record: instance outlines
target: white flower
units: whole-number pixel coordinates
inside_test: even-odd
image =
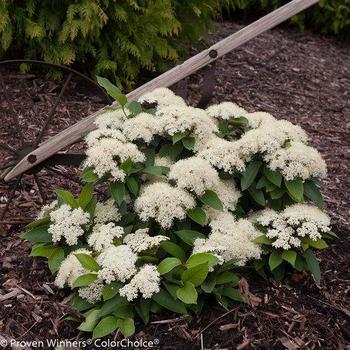
[[[176,181],[178,187],[182,189],[186,189],[193,192],[199,196],[203,195],[207,189],[211,189],[218,184],[220,180],[217,172],[211,165],[208,161],[202,158],[196,157],[192,157],[178,161],[173,165],[171,166],[168,178]]]
[[[56,209],[51,211],[49,215],[52,222],[48,230],[49,233],[52,234],[52,242],[58,242],[64,237],[68,245],[76,245],[78,242],[78,237],[84,235],[84,230],[81,226],[89,223],[89,214],[85,212],[80,208],[72,208],[68,205],[65,204],[60,207]]]
[[[301,238],[307,237],[313,240],[322,239],[322,232],[329,232],[330,228],[330,220],[327,214],[323,213],[320,209],[312,205],[300,204],[295,204],[288,207],[283,212],[276,212],[270,209],[262,211],[254,220],[255,221],[267,228],[266,236],[269,238],[274,240],[272,246],[276,248],[281,248],[285,250],[295,247],[299,247],[301,243]]]
[[[172,226],[174,219],[184,219],[186,216],[186,211],[194,207],[195,203],[194,198],[188,193],[182,189],[173,187],[166,183],[156,182],[144,187],[140,195],[135,202],[135,210],[143,221],[145,221],[151,218],[155,219],[163,228],[169,228]]]
[[[222,103],[215,105],[213,105],[207,108],[206,111],[208,115],[214,118],[218,118],[226,120],[233,118],[238,118],[243,115],[244,117],[247,112],[236,104],[231,102],[222,102]]]
[[[273,154],[268,165],[271,170],[279,170],[287,180],[292,180],[298,177],[304,180],[312,177],[317,178],[322,178],[326,176],[327,171],[325,162],[319,152],[314,148],[299,142],[291,142],[289,147],[280,149]]]
[[[131,280],[131,281],[119,290],[119,295],[126,297],[129,302],[137,298],[139,292],[141,293],[143,298],[148,299],[160,291],[160,275],[158,271],[156,266],[148,264],[142,266],[135,276]]]
[[[104,138],[108,138],[118,140],[122,142],[126,142],[126,138],[121,131],[112,129],[102,128],[100,129],[96,129],[90,132],[89,133],[85,138],[85,142],[87,143],[88,148],[98,145],[100,140]]]
[[[179,132],[185,133],[187,132],[195,137],[195,149],[199,149],[213,134],[217,129],[217,127],[212,119],[202,110],[197,108],[184,106],[173,105],[168,107],[159,108],[156,113],[156,117],[159,117],[160,126],[164,134],[171,136]]]
[[[186,105],[185,101],[179,96],[176,96],[170,89],[166,88],[157,88],[150,92],[145,94],[141,96],[138,100],[138,102],[142,104],[146,102],[150,104],[156,103],[158,107],[163,107],[175,105],[184,106]]]
[[[233,211],[237,208],[236,207],[238,201],[241,196],[241,192],[237,189],[233,180],[223,180],[219,179],[221,180],[213,187],[213,191],[217,194],[223,204],[224,210],[228,210]]]
[[[121,218],[121,214],[120,214],[118,209],[115,205],[115,203],[113,199],[108,199],[105,203],[99,202],[96,204],[95,215],[94,219],[95,223],[101,224],[106,223],[112,221],[119,221]]]
[[[97,251],[101,251],[113,245],[114,238],[120,238],[124,235],[124,230],[122,226],[117,226],[113,223],[109,223],[107,224],[99,224],[94,227],[92,233],[88,239],[88,243],[93,249]]]
[[[146,143],[150,143],[154,136],[160,133],[160,125],[158,120],[151,114],[146,113],[142,112],[134,117],[126,120],[123,126],[123,132],[126,137],[129,141],[142,140]]]
[[[107,107],[106,111],[103,113],[97,116],[94,122],[94,123],[98,128],[103,129],[108,128],[117,130],[121,128],[123,124],[126,119],[126,117],[124,113],[121,108],[120,108],[113,110],[112,109]]]
[[[169,237],[161,235],[154,236],[150,236],[148,233],[149,229],[147,228],[145,229],[140,229],[133,233],[126,235],[123,241],[133,252],[138,253],[157,247],[164,241],[168,240],[170,238]]]
[[[78,293],[80,297],[84,299],[91,304],[94,304],[100,301],[102,297],[102,291],[104,286],[102,282],[97,280],[93,282],[89,285],[88,286],[79,288]]]
[[[276,121],[276,118],[275,118],[270,114],[266,112],[262,112],[258,111],[256,112],[248,113],[244,114],[244,117],[248,120],[248,124],[251,128],[255,129],[262,126],[267,126]]]
[[[79,261],[74,254],[84,254],[91,255],[91,251],[84,249],[79,249],[70,253],[61,264],[58,271],[55,281],[55,285],[60,288],[64,287],[66,283],[72,288],[73,284],[78,277],[89,272],[84,268],[83,268]]]
[[[124,171],[119,168],[119,164],[128,159],[129,158],[134,162],[143,162],[145,159],[144,153],[140,152],[135,144],[121,142],[120,140],[108,138],[102,138],[93,146],[87,149],[86,154],[87,157],[84,163],[84,167],[93,167],[95,172],[99,177],[103,177],[105,175],[110,174],[115,181],[123,181],[126,175]]]
[[[218,137],[211,137],[205,145],[197,155],[207,160],[216,168],[221,169],[231,174],[237,171],[242,171],[245,169],[245,165],[244,161],[241,157],[238,146],[236,142],[232,142],[222,139]]]
[[[129,247],[125,245],[121,245],[117,246],[111,246],[102,251],[100,255],[96,259],[101,268],[98,272],[98,278],[102,280],[108,284],[115,280],[119,281],[124,282],[134,275],[136,272],[136,267],[137,255],[133,253]]]
[[[58,203],[58,202],[56,199],[49,204],[43,206],[40,211],[37,217],[37,219],[42,219],[46,217],[48,217],[50,212],[57,207]]]
[[[241,219],[237,222],[230,213],[222,213],[215,218],[209,225],[212,229],[212,230],[207,240],[203,241],[198,241],[195,247],[195,251],[197,252],[204,249],[212,249],[207,251],[209,251],[221,256],[225,261],[236,260],[236,264],[240,266],[245,265],[246,262],[251,259],[259,259],[261,254],[261,248],[252,241],[256,238],[261,235],[259,231],[256,230],[252,223],[245,219]],[[225,249],[223,252],[223,246]]]

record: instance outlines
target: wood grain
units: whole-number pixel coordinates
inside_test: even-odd
[[[158,87],[168,87],[195,72],[206,65],[245,43],[260,34],[272,28],[314,4],[320,0],[294,0],[290,2],[215,44],[166,72],[129,93],[127,96],[129,100],[137,100],[141,95]],[[104,108],[87,117],[56,135],[40,145],[39,147],[24,158],[5,176],[5,182],[21,174],[48,158],[52,155],[82,138],[87,132],[93,130],[95,127],[93,122],[98,114],[104,113]],[[35,163],[31,163],[27,161],[29,155],[35,155],[36,159]],[[216,53],[215,57],[208,53]]]

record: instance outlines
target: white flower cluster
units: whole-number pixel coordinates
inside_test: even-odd
[[[312,205],[302,204],[295,204],[288,207],[282,212],[277,212],[271,209],[266,209],[259,214],[254,216],[253,220],[267,228],[266,236],[269,238],[274,240],[272,246],[276,248],[281,248],[285,250],[295,247],[300,247],[302,238],[307,237],[312,240],[317,240],[322,238],[322,233],[326,233],[330,231],[330,219],[327,214],[326,214],[316,207]]]
[[[226,120],[242,117],[240,116],[245,116],[247,113],[244,109],[240,107],[236,104],[231,102],[222,102],[222,103],[208,107],[206,110],[207,114],[211,117]]]
[[[43,206],[40,211],[38,215],[37,214],[37,219],[42,219],[49,216],[50,212],[57,207],[58,203],[58,202],[56,199],[49,204]]]
[[[170,238],[169,237],[161,235],[154,236],[150,236],[148,233],[149,229],[147,228],[145,229],[140,229],[135,231],[137,232],[126,235],[123,241],[133,252],[138,253],[157,247],[164,241],[168,240]]]
[[[79,261],[74,254],[82,254],[91,255],[91,251],[84,249],[79,249],[70,253],[61,264],[55,280],[55,285],[62,289],[67,283],[71,288],[77,278],[88,272],[81,265]]]
[[[186,216],[186,211],[194,207],[195,205],[195,200],[189,193],[182,189],[175,187],[163,182],[156,182],[145,186],[142,190],[140,195],[135,201],[135,209],[142,221],[146,221],[151,218],[158,222],[163,228],[170,228],[172,225],[175,219],[183,220]]]
[[[88,243],[94,250],[99,252],[111,246],[113,246],[113,242],[114,238],[120,238],[124,235],[124,230],[122,226],[117,226],[111,222],[110,223],[97,225],[93,229],[92,233],[88,239]]]
[[[91,304],[92,304],[96,303],[100,301],[102,297],[102,293],[104,285],[101,280],[97,280],[88,285],[89,286],[79,288],[78,292],[79,296],[87,301]]]
[[[252,241],[260,235],[259,231],[255,229],[254,225],[247,220],[243,219],[236,221],[230,213],[222,213],[215,218],[210,224],[212,230],[207,239],[196,239],[194,245],[193,254],[201,252],[209,252],[218,256],[224,261],[235,260],[236,265],[243,266],[249,259],[259,259],[261,255],[261,248]]]
[[[160,290],[160,275],[155,265],[147,264],[142,266],[138,272],[134,276],[131,281],[119,290],[119,294],[126,297],[129,302],[137,298],[139,292],[142,294],[143,298],[148,299],[152,297],[152,295],[158,293]]]
[[[82,210],[81,208],[73,208],[68,205],[64,204],[49,213],[51,224],[49,227],[48,231],[52,236],[52,241],[56,242],[60,241],[63,237],[68,245],[76,245],[78,242],[78,237],[84,235],[85,230],[81,227],[89,223],[90,215]]]
[[[113,199],[109,199],[105,202],[98,202],[96,205],[94,221],[95,223],[102,224],[112,221],[118,221],[121,219],[121,215],[119,212],[118,208],[117,208]]]
[[[153,104],[157,104],[158,107],[163,107],[176,105],[181,106],[185,106],[186,104],[184,100],[180,97],[175,95],[172,91],[166,88],[157,88],[150,92],[145,94],[139,98],[138,102],[142,104],[144,103]]]

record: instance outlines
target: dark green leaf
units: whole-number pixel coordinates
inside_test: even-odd
[[[127,318],[125,319],[119,319],[118,322],[118,326],[120,330],[124,337],[126,337],[126,338],[131,336],[135,333],[135,329],[134,320],[131,318]]]
[[[262,235],[260,236],[259,236],[253,240],[254,243],[261,244],[271,245],[273,241],[273,240],[270,239],[265,236],[266,235]]]
[[[104,286],[102,291],[103,299],[104,301],[108,300],[112,298],[117,294],[119,290],[122,286],[122,284],[118,282],[112,282],[109,284]]]
[[[206,190],[204,194],[200,197],[200,199],[203,203],[212,208],[218,210],[223,210],[223,205],[220,199],[216,193],[214,191],[210,190]]]
[[[78,208],[78,206],[79,206],[77,201],[74,197],[72,193],[68,191],[59,189],[55,191],[57,195],[59,201],[61,201],[65,204],[67,204],[73,208]]]
[[[244,190],[248,189],[251,185],[255,179],[262,164],[262,162],[258,161],[253,161],[247,166],[245,170],[242,174],[241,181],[241,189]]]
[[[85,168],[80,175],[81,180],[87,183],[93,183],[97,181],[98,181],[99,178],[97,174],[95,174],[93,169],[91,168]]]
[[[173,144],[175,144],[187,136],[187,133],[178,132],[174,134],[172,138]]]
[[[92,337],[93,339],[100,338],[101,338],[112,333],[117,329],[119,325],[118,320],[115,316],[108,316],[104,318],[95,326]]]
[[[293,200],[299,203],[301,203],[303,202],[303,198],[304,188],[303,183],[301,179],[296,179],[294,180],[289,180],[291,181],[285,180],[285,182],[286,188],[289,195]]]
[[[242,300],[241,296],[238,290],[234,288],[230,287],[226,287],[228,288],[223,288],[220,294],[223,296],[225,296],[235,301],[241,302]]]
[[[282,256],[281,258],[281,253],[277,251],[273,251],[270,255],[269,260],[269,264],[271,271],[273,270],[280,265],[283,261]]]
[[[124,199],[125,193],[126,192],[124,183],[120,182],[112,182],[114,183],[110,183],[110,191],[113,198],[119,207],[121,205]]]
[[[235,286],[239,284],[239,282],[240,278],[234,273],[229,271],[227,271],[220,273],[216,278],[216,284],[225,284],[229,283],[232,285],[230,286]]]
[[[197,207],[187,211],[187,213],[188,217],[194,221],[202,226],[204,226],[206,223],[206,215],[203,209],[198,207]]]
[[[187,267],[190,268],[194,267],[198,265],[201,265],[206,263],[209,267],[216,266],[214,265],[218,264],[219,260],[217,257],[212,254],[208,253],[196,253],[198,254],[191,255],[188,259],[186,263]]]
[[[256,189],[255,183],[254,183],[249,187],[248,191],[251,196],[255,202],[261,206],[265,206],[265,199],[263,191],[261,190]]]
[[[179,259],[183,262],[186,260],[186,255],[183,249],[178,245],[170,241],[165,241],[161,243],[160,247],[165,251],[171,255]]]
[[[79,196],[79,206],[83,209],[87,208],[86,207],[92,199],[93,197],[93,184],[91,183],[87,183],[89,184],[84,185],[81,192]]]
[[[116,307],[113,312],[113,315],[117,317],[118,318],[124,319],[128,318],[132,318],[134,317],[134,313],[133,306],[130,304],[125,304]]]
[[[158,304],[164,308],[165,308],[176,313],[184,314],[188,314],[186,308],[183,303],[178,300],[174,300],[172,296],[166,291],[162,288],[158,293],[152,296],[152,299]]]
[[[78,328],[80,330],[86,332],[92,332],[95,327],[97,324],[100,318],[99,316],[100,310],[98,309],[94,309],[87,313],[84,323],[83,321]]]
[[[313,277],[315,281],[319,286],[321,278],[321,273],[319,264],[315,256],[313,251],[311,249],[307,249],[304,253],[304,255],[306,262],[307,266]]]
[[[322,195],[318,187],[313,181],[308,180],[304,182],[304,192],[306,196],[310,199],[321,209],[325,208],[324,207],[324,203]]]
[[[101,318],[102,317],[112,313],[116,308],[122,305],[124,305],[128,303],[126,299],[125,298],[118,295],[117,295],[103,303],[100,313]]]
[[[132,101],[126,104],[126,108],[134,115],[136,115],[142,112],[142,105],[138,102],[136,101]]]
[[[146,326],[148,324],[150,317],[150,312],[151,304],[150,299],[147,299],[141,298],[138,303],[135,306],[136,311]]]
[[[52,236],[48,231],[49,226],[48,224],[46,225],[38,226],[31,230],[22,234],[20,238],[34,242],[51,242],[52,240]]]
[[[99,76],[96,76],[97,81],[99,85],[105,89],[108,95],[110,95],[113,99],[117,100],[117,97],[122,94],[121,90],[107,79]]]
[[[169,172],[169,168],[168,167],[160,166],[149,166],[145,168],[144,168],[142,172],[145,173],[153,175],[160,175],[165,174]]]
[[[137,181],[133,176],[129,176],[127,179],[127,186],[130,192],[136,197],[138,193],[139,189],[139,185]]]
[[[205,235],[197,231],[191,230],[181,230],[179,231],[175,231],[176,235],[178,235],[182,241],[183,240],[186,243],[191,246],[193,246],[194,242],[197,238],[201,238],[203,239],[207,238]]]
[[[263,169],[264,174],[269,181],[273,184],[279,187],[281,187],[282,181],[282,177],[281,173],[272,170],[265,166]]]
[[[57,272],[58,271],[61,264],[65,258],[65,254],[63,249],[59,247],[56,247],[56,248],[48,258],[48,266],[50,270],[53,274]]]
[[[194,148],[195,142],[195,138],[193,137],[186,137],[182,139],[182,143],[184,147],[188,150],[192,151]]]
[[[297,257],[297,253],[295,251],[289,250],[284,250],[282,254],[282,259],[288,262],[294,267],[295,267],[295,262]]]

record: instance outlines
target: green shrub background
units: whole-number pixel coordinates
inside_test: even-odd
[[[267,12],[283,4],[285,0],[110,0],[25,0],[21,1],[0,0],[0,57],[42,59],[48,62],[69,65],[76,63],[78,68],[93,75],[97,74],[107,76],[119,83],[130,86],[138,76],[141,70],[154,71],[161,71],[171,66],[182,56],[186,55],[191,44],[198,43],[198,39],[207,32],[213,18],[218,16],[222,8],[227,8],[230,16],[253,15],[260,11]],[[334,34],[342,38],[350,38],[350,0],[321,0],[320,5],[313,7],[292,19],[301,27],[311,27],[325,33]]]

